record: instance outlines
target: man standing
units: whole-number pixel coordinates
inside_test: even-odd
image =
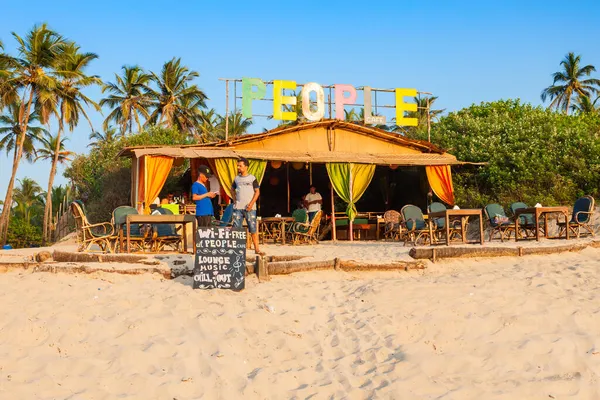
[[[202,164],[198,169],[198,180],[192,184],[192,199],[196,204],[196,218],[198,227],[210,227],[211,225],[213,214],[213,208],[211,200],[216,196],[216,193],[207,191],[207,183],[212,174],[208,166]]]
[[[209,186],[208,188],[210,192],[212,192],[216,193],[216,197],[212,198],[212,202],[215,218],[220,219],[219,208],[220,203],[221,205],[220,192],[220,185],[218,180],[216,176],[212,175],[209,179]]]
[[[313,185],[310,186],[310,192],[306,195],[304,200],[306,206],[308,210],[309,222],[313,222],[312,221],[317,212],[321,210],[322,200],[322,196],[316,191],[316,187]]]
[[[232,185],[232,200],[234,204],[233,222],[234,228],[241,228],[244,218],[247,224],[248,230],[251,235],[254,245],[255,253],[259,255],[265,255],[259,249],[257,228],[256,207],[256,201],[258,200],[260,193],[259,185],[256,179],[253,175],[248,173],[249,161],[244,158],[240,158],[237,163],[238,175],[236,176]]]

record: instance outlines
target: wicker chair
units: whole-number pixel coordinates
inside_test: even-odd
[[[152,252],[160,252],[165,250],[165,247],[169,247],[173,251],[179,252],[182,244],[182,236],[177,233],[177,230],[174,224],[155,224],[153,227],[153,233],[151,243]],[[155,210],[163,215],[173,215],[171,211],[164,208],[160,207]]]
[[[506,238],[510,239],[513,233],[516,235],[515,228],[515,223],[506,216],[504,209],[501,205],[497,204],[488,204],[484,209],[485,214],[488,222],[490,226],[490,230],[489,241],[493,241],[492,240],[495,234],[499,234],[502,242]],[[504,221],[499,221],[498,218],[507,219]]]
[[[591,223],[594,210],[595,202],[594,198],[590,196],[584,196],[576,201],[573,208],[572,219],[567,223],[559,223],[558,225],[560,229],[560,235],[562,235],[568,227],[573,234],[578,238],[581,236],[582,230],[587,231],[592,237],[595,236],[594,229]]]
[[[384,221],[384,238],[394,240],[400,240],[404,239],[406,232],[401,222],[401,216],[400,212],[393,210],[389,210],[384,213],[383,217]]]
[[[424,216],[420,208],[414,205],[405,205],[401,210],[404,225],[406,226],[407,232],[405,239],[405,246],[408,241],[411,241],[413,245],[418,245],[422,238],[422,244],[425,244],[430,233],[428,224],[425,220]],[[433,228],[435,233],[437,230],[437,226]]]
[[[118,241],[116,241],[115,249],[121,252],[125,251],[125,226],[128,215],[139,215],[138,211],[134,208],[129,206],[119,206],[112,212],[112,223],[118,236]],[[139,224],[132,224],[130,227],[130,243],[134,250],[143,252],[149,245],[149,236],[148,232],[143,232]]]
[[[292,244],[314,244],[318,243],[318,230],[322,216],[322,211],[318,211],[315,215],[311,223],[295,223],[293,226],[293,231],[291,234],[292,240]]]
[[[462,226],[463,222],[462,218],[453,217],[450,221],[450,232],[449,236],[450,241],[455,240],[462,240],[462,232],[464,231],[466,235],[468,227],[468,223],[465,222],[465,226]],[[435,218],[430,222],[435,224],[437,236],[439,237],[446,232],[445,225],[445,218]],[[428,212],[438,212],[447,210],[447,207],[443,203],[437,202],[432,202],[428,207]]]
[[[113,253],[115,244],[118,238],[115,234],[113,225],[107,222],[94,224],[90,224],[84,211],[83,204],[79,201],[75,201],[70,204],[71,211],[74,217],[76,223],[77,233],[78,251],[82,251],[85,252],[90,251],[93,245],[99,246],[102,252],[106,252]],[[98,232],[100,227],[102,232]]]
[[[520,229],[525,235],[525,237],[536,237],[536,226],[534,216],[533,214],[521,214],[519,217],[519,225]],[[522,209],[529,208],[527,204],[522,202],[515,202],[510,205],[511,211],[514,217],[517,210]],[[545,231],[544,221],[539,221],[539,228],[542,232],[546,232]],[[521,232],[516,232],[517,235],[521,235]]]

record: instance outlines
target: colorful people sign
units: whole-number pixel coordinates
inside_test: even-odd
[[[317,83],[312,82],[302,85],[301,95],[303,116],[310,121],[318,121],[324,118],[325,112],[325,99],[323,87]],[[296,81],[280,80],[274,80],[272,84],[273,88],[273,118],[277,120],[293,121],[298,117],[295,111],[284,110],[284,106],[295,106],[297,101],[296,96],[287,96],[282,93],[284,89],[296,91],[297,87]],[[259,78],[242,78],[242,113],[245,118],[252,118],[252,100],[259,100],[264,98],[266,94],[266,83]],[[405,112],[417,112],[417,104],[404,102],[406,97],[414,97],[418,94],[416,89],[396,88],[395,92],[396,124],[402,126],[417,126],[418,122],[417,118],[409,118],[405,116]],[[357,91],[351,84],[334,84],[335,119],[344,120],[344,106],[355,104],[357,97]],[[371,87],[363,87],[365,122],[371,124],[385,124],[385,117],[372,115],[371,98]],[[310,93],[315,93],[316,101],[312,102],[315,107],[311,107]]]

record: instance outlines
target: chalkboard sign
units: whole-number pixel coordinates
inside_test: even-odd
[[[244,289],[245,285],[246,257],[246,237],[247,233],[245,229],[239,229],[219,227],[199,228],[196,237],[197,248],[193,276],[193,289],[211,289],[216,288],[229,289],[237,291]]]

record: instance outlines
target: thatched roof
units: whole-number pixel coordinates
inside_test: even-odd
[[[139,157],[147,155],[159,155],[177,158],[246,158],[279,161],[320,163],[331,162],[351,162],[368,164],[414,166],[433,165],[450,165],[465,164],[440,148],[428,142],[406,138],[400,135],[379,129],[336,120],[325,120],[320,122],[299,124],[292,126],[284,126],[259,134],[249,134],[230,140],[206,144],[171,146],[141,146],[124,148],[118,156],[133,157]],[[365,135],[372,138],[420,151],[412,154],[398,153],[371,153],[365,152],[353,153],[334,151],[325,152],[321,151],[314,151],[305,152],[292,149],[276,151],[270,150],[245,150],[237,147],[243,144],[271,139],[276,136],[298,131],[307,130],[317,128],[342,129]]]

